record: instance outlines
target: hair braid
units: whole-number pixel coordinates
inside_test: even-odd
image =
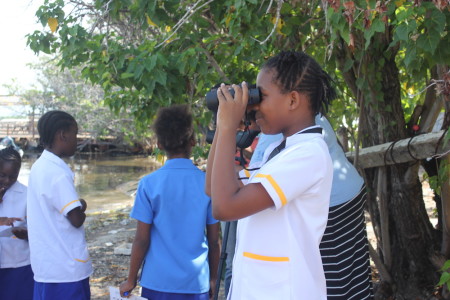
[[[59,130],[68,130],[72,125],[76,124],[76,120],[69,114],[63,111],[55,110],[46,113],[39,119],[37,127],[38,127],[38,131],[40,136],[40,141],[43,146],[51,146],[53,143],[55,134]]]
[[[310,104],[314,114],[321,113],[326,113],[331,102],[336,96],[335,91],[331,84],[332,80],[330,76],[326,73],[314,59],[303,52],[289,51],[283,51],[271,58],[264,64],[263,68],[268,69],[274,69],[276,72],[274,79],[280,86],[282,92],[287,93],[293,90],[307,94],[309,98]]]
[[[21,157],[18,151],[15,150],[14,147],[11,146],[0,150],[0,161],[8,162],[12,162],[17,163],[20,168],[21,162]]]

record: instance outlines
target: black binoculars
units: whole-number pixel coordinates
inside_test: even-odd
[[[205,97],[206,99],[206,105],[208,109],[214,112],[217,112],[219,104],[219,102],[217,96],[217,88],[214,88],[207,92],[207,93]],[[250,88],[249,86],[249,94],[248,103],[247,105],[257,104],[261,102],[261,97],[259,88]],[[230,94],[234,97],[234,90],[235,89],[231,88],[229,90]],[[254,86],[256,85],[251,85]]]

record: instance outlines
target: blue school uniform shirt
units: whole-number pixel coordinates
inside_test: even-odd
[[[352,199],[358,195],[364,183],[363,179],[352,164],[347,158],[342,148],[338,143],[335,133],[331,125],[325,117],[318,113],[315,118],[315,123],[323,128],[324,139],[327,145],[333,164],[333,178],[330,202],[330,208],[344,203]],[[250,167],[261,164],[265,150],[270,145],[274,143],[279,144],[283,138],[282,134],[270,135],[261,134],[258,141],[258,144],[252,156]]]
[[[209,291],[208,243],[205,232],[206,225],[218,222],[212,217],[211,200],[205,193],[205,173],[198,169],[190,159],[178,158],[168,160],[161,168],[144,177],[139,183],[134,206],[131,212],[131,217],[148,224],[152,224],[151,228],[149,249],[145,257],[140,283],[145,288],[163,292],[178,293],[204,293]]]

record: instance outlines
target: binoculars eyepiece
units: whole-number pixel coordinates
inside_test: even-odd
[[[219,104],[219,102],[217,96],[217,88],[213,88],[208,92],[207,93],[205,97],[206,101],[206,105],[208,109],[214,112],[217,112]],[[248,105],[250,105],[257,104],[261,102],[260,90],[257,88],[249,88],[249,92]],[[230,94],[234,97],[234,90],[235,89],[231,88],[229,90]]]

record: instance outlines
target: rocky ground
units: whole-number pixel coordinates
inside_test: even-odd
[[[89,213],[86,223],[86,237],[92,260],[94,272],[90,279],[92,298],[94,300],[110,300],[108,286],[118,286],[126,277],[128,273],[128,268],[131,250],[131,244],[134,238],[136,223],[134,219],[129,218],[129,214],[132,204],[132,199],[130,196],[130,201],[114,208],[115,209],[99,212]],[[423,186],[425,203],[433,225],[436,221],[434,209],[435,205],[432,199],[432,192],[429,188],[428,184],[425,180]],[[369,241],[376,249],[376,240],[367,214],[367,225]],[[378,282],[379,278],[376,269],[372,261],[373,276],[374,282]],[[222,288],[219,296],[219,300],[224,300]],[[140,287],[135,288],[135,294],[140,295]]]
[[[131,250],[131,244],[134,238],[136,227],[136,220],[129,218],[129,214],[131,209],[131,201],[130,203],[114,210],[112,210],[89,214],[86,223],[86,237],[93,265],[94,272],[90,279],[91,291],[91,299],[96,300],[110,300],[108,287],[113,286],[118,287],[121,282],[125,280],[128,274],[128,268]],[[224,300],[223,289],[221,289],[218,300]],[[140,295],[140,288],[139,286],[134,290],[134,294]]]
[[[129,245],[133,241],[136,225],[136,221],[128,217],[131,206],[112,211],[90,214],[85,226],[86,230],[86,237],[93,265],[94,272],[90,279],[92,299],[109,299],[108,286],[118,286],[126,277],[128,273],[128,267],[130,256],[126,255],[125,251],[120,252],[118,249],[126,249],[125,245]]]

